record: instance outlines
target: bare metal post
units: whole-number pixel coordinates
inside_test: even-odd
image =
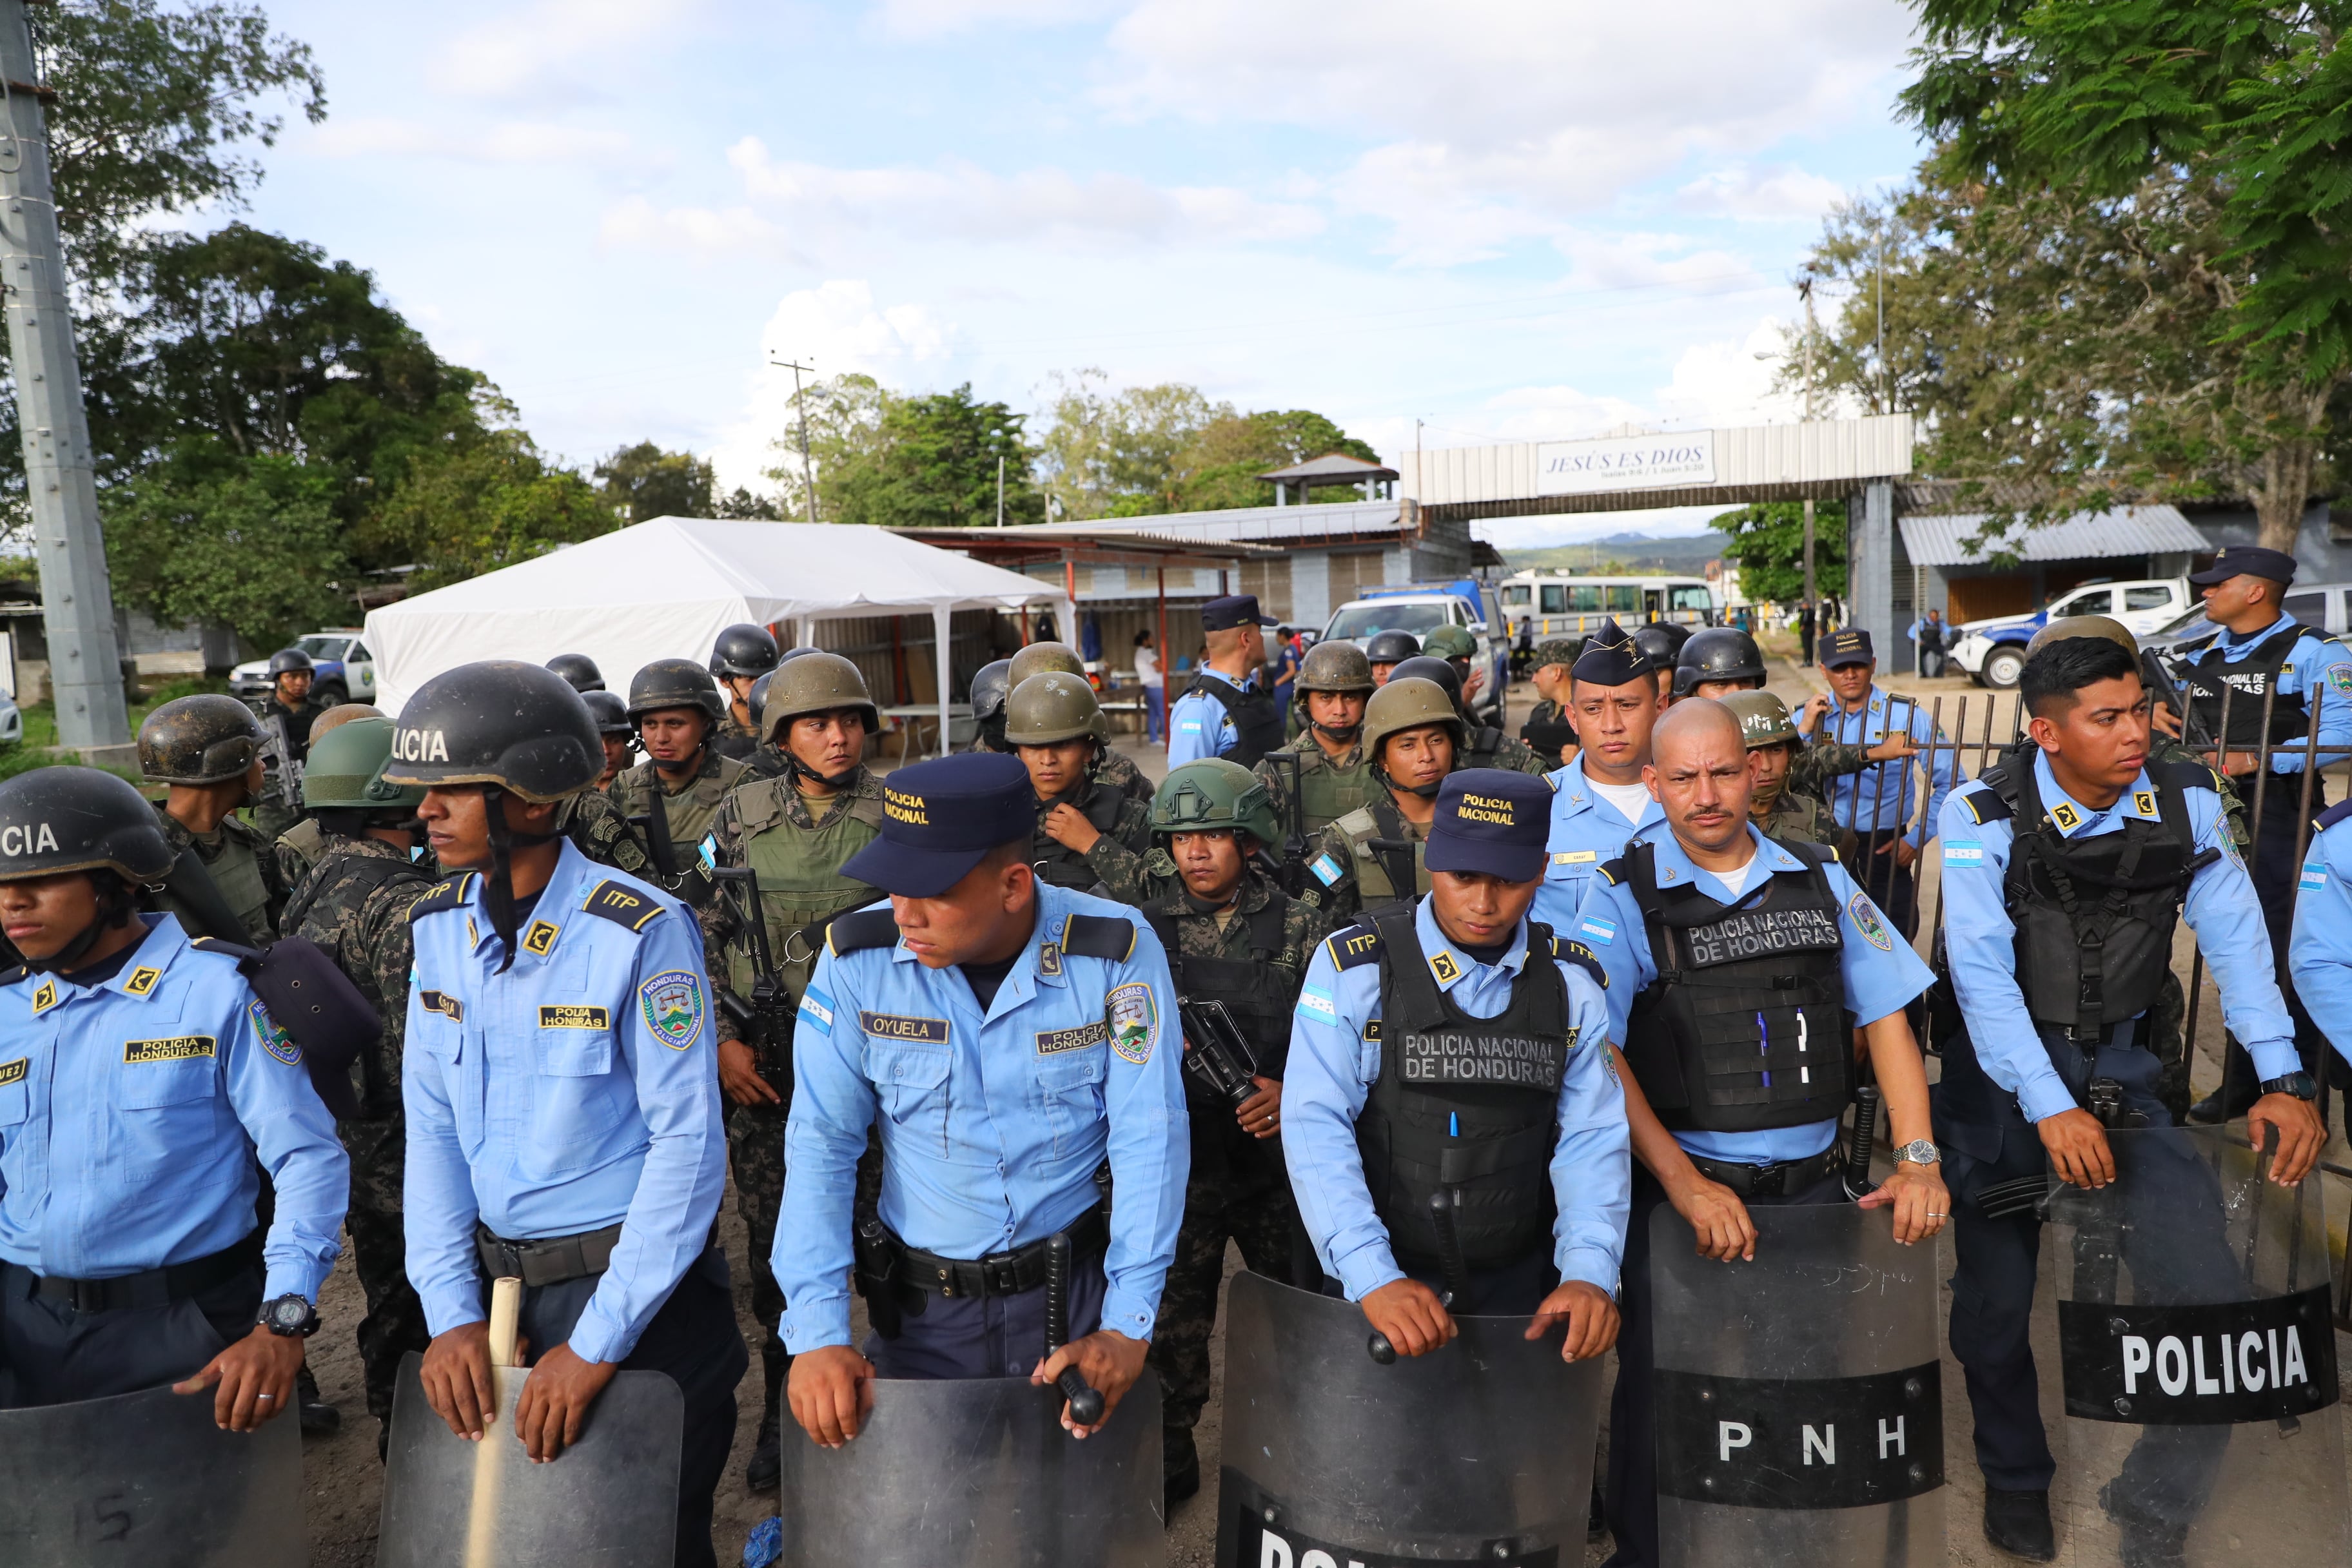
[[[130,734],[109,574],[96,498],[93,465],[58,234],[44,114],[37,91],[37,68],[24,0],[0,0],[0,105],[5,115],[0,154],[0,272],[39,574],[58,742],[94,761],[126,761]]]
[[[814,363],[804,365],[791,360],[772,362],[780,368],[790,368],[794,374],[794,403],[798,425],[799,447],[803,471],[807,521],[814,523],[819,521],[816,486],[814,478],[801,379],[802,373],[814,374]]]

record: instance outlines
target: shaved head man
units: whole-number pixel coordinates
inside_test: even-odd
[[[1691,698],[1675,704],[1658,719],[1652,736],[1653,761],[1643,776],[1660,803],[1674,836],[1704,864],[1706,857],[1732,850],[1740,860],[1751,785],[1744,738],[1736,714],[1713,699]]]

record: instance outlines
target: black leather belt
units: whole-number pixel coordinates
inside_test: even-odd
[[[1041,1239],[1023,1247],[972,1260],[949,1258],[898,1243],[899,1252],[895,1281],[947,1298],[1005,1296],[1024,1293],[1045,1285],[1048,1240]],[[1087,1261],[1108,1248],[1108,1214],[1099,1204],[1068,1226],[1074,1261]]]
[[[527,1287],[535,1288],[558,1284],[604,1272],[622,1232],[621,1224],[566,1237],[521,1241],[506,1240],[478,1226],[476,1248],[487,1279],[520,1278]]]
[[[38,1276],[16,1264],[5,1266],[12,1289],[30,1279],[33,1297],[54,1305],[67,1306],[80,1313],[159,1308],[205,1293],[258,1266],[259,1253],[249,1238],[217,1252],[188,1261],[103,1279],[77,1279]]]
[[[1838,1163],[1838,1150],[1835,1144],[1818,1154],[1799,1160],[1769,1164],[1742,1164],[1691,1155],[1692,1162],[1701,1174],[1725,1186],[1741,1197],[1788,1196],[1801,1193],[1827,1176]]]

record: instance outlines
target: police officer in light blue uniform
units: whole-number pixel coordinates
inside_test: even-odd
[[[1201,609],[1208,653],[1196,673],[1192,687],[1171,707],[1167,764],[1171,768],[1188,762],[1222,756],[1252,769],[1267,752],[1277,749],[1286,739],[1283,709],[1264,688],[1265,645],[1261,627],[1276,624],[1274,618],[1261,615],[1255,595],[1241,595],[1211,599]]]
[[[403,708],[385,778],[427,790],[419,812],[439,866],[455,874],[420,897],[411,911],[415,952],[404,1074],[407,1266],[433,1332],[421,1379],[433,1409],[460,1435],[481,1435],[488,1395],[486,1281],[511,1275],[526,1284],[520,1326],[533,1356],[515,1424],[533,1459],[556,1459],[616,1371],[659,1370],[678,1384],[686,1400],[675,1562],[711,1565],[710,1501],[735,1432],[735,1386],[748,1364],[713,1225],[725,1180],[727,1151],[698,924],[674,897],[588,860],[558,831],[561,803],[593,784],[604,763],[593,714],[564,679],[537,666],[490,660],[429,679]]]
[[[149,805],[127,782],[97,770],[57,766],[0,783],[0,926],[27,963],[0,977],[0,1407],[78,1402],[174,1384],[183,1394],[211,1388],[218,1424],[247,1431],[288,1409],[321,1284],[337,1257],[350,1172],[331,1116],[310,1084],[302,1051],[257,999],[231,955],[195,950],[173,916],[138,912],[138,889],[166,876],[174,858]],[[276,1212],[266,1238],[256,1230],[257,1155],[277,1187]]]
[[[1836,1147],[1840,1119],[1857,1083],[1852,1026],[1864,1030],[1897,1149],[1895,1173],[1865,1204],[1895,1208],[1894,1236],[1906,1243],[1937,1234],[1950,1208],[1937,1171],[1925,1068],[1903,1009],[1932,983],[1931,973],[1826,850],[1769,840],[1748,820],[1750,777],[1737,716],[1711,699],[1678,702],[1657,725],[1649,775],[1662,802],[1664,823],[1641,830],[1595,878],[1570,935],[1588,945],[1606,976],[1611,1036],[1622,1051],[1636,1170],[1628,1223],[1619,1382],[1612,1396],[1607,1508],[1619,1568],[1659,1563],[1649,1256],[1652,1215],[1666,1203],[1692,1225],[1702,1255],[1727,1260],[1754,1256],[1750,1206],[1845,1202]],[[1755,1060],[1754,1072],[1724,1070],[1726,1046]]]
[[[2340,1056],[2352,1065],[2352,800],[2329,807],[2314,824],[2315,833],[2301,869],[2290,953],[2292,980],[2297,992]]]
[[[1873,860],[1865,868],[1855,858],[1848,864],[1899,931],[1908,932],[1915,925],[1915,864],[1935,832],[1947,795],[1966,777],[1952,746],[1933,752],[1929,763],[1929,798],[1917,824],[1905,831],[1917,799],[1917,773],[1910,762],[1880,763],[1863,772],[1838,776],[1830,784],[1830,803],[1835,822],[1856,835],[1852,855]],[[1890,732],[1906,733],[1923,747],[1938,739],[1933,714],[1912,699],[1885,691],[1874,684],[1875,658],[1869,632],[1847,626],[1822,642],[1819,659],[1835,700],[1809,741],[1874,747]]]
[[[1571,668],[1570,700],[1581,747],[1575,760],[1549,775],[1555,787],[1544,881],[1534,906],[1535,917],[1567,936],[1590,883],[1601,865],[1614,858],[1635,830],[1662,820],[1659,807],[1641,778],[1650,758],[1652,731],[1664,709],[1657,689],[1658,666],[1610,618],[1591,637]]]
[[[1326,1290],[1355,1301],[1400,1353],[1423,1354],[1455,1336],[1452,1315],[1555,1315],[1570,1323],[1562,1352],[1570,1360],[1599,1354],[1614,1340],[1629,1174],[1623,1099],[1606,1047],[1607,1012],[1590,952],[1528,917],[1543,868],[1551,794],[1545,781],[1516,771],[1464,770],[1442,784],[1425,851],[1433,890],[1415,901],[1374,911],[1325,941],[1310,964],[1295,1016],[1285,1094],[1284,1151],[1303,1217],[1328,1277]],[[1454,1199],[1454,1219],[1442,1232],[1430,1218],[1433,1195]],[[1465,1282],[1448,1310],[1433,1288],[1452,1273]],[[1439,1058],[1424,1042],[1443,1032],[1443,1074],[1419,1070]],[[1476,1171],[1446,1175],[1472,1150],[1485,1152]]]
[[[786,1131],[786,1184],[772,1264],[788,1303],[782,1332],[793,1357],[787,1389],[794,1419],[820,1444],[835,1447],[856,1436],[862,1384],[870,1378],[1057,1378],[1070,1365],[1107,1398],[1103,1417],[1073,1432],[1097,1427],[1141,1373],[1181,1214],[1190,1150],[1173,987],[1160,942],[1125,906],[1039,882],[1028,863],[1035,805],[1025,767],[1010,755],[965,753],[902,768],[885,780],[881,835],[845,863],[841,874],[889,892],[889,901],[835,919],[802,1003],[795,1038],[796,1085]],[[1057,1235],[1071,1246],[1068,1344],[1045,1356],[1045,1264]],[[884,1154],[877,1226],[852,1239],[856,1168],[876,1127]],[[854,1261],[877,1332],[861,1356],[851,1345],[847,1279]]]

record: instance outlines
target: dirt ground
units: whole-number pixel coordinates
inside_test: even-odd
[[[373,1563],[382,1489],[374,1422],[365,1415],[352,1330],[361,1313],[360,1295],[347,1259],[331,1276],[320,1303],[327,1325],[310,1345],[321,1388],[345,1413],[340,1434],[305,1442],[304,1482],[313,1568],[368,1568]],[[1982,1487],[1971,1458],[1968,1409],[1959,1368],[1947,1355],[1944,1369],[1947,1534],[1952,1568],[1992,1568],[2013,1562],[1986,1546],[1977,1526]],[[1223,1363],[1222,1333],[1212,1348],[1215,1386],[1196,1436],[1205,1483],[1202,1493],[1175,1509],[1168,1531],[1170,1568],[1206,1568],[1213,1554]],[[717,1541],[721,1564],[736,1563],[750,1529],[776,1509],[774,1499],[751,1497],[741,1478],[759,1419],[760,1385],[756,1354],[741,1390],[737,1443],[717,1501]],[[1969,697],[1970,741],[1979,733],[1989,695],[1958,677],[1927,681],[1896,677],[1886,683],[1933,708],[1940,696],[1946,728],[1955,728],[1961,696]],[[744,1232],[730,1195],[719,1230],[734,1272],[739,1325],[751,1344],[758,1342],[750,1310]],[[2057,1364],[2054,1310],[2045,1294],[2033,1324],[2037,1355],[2045,1372],[2042,1390],[2044,1413],[2054,1435],[2064,1425],[2055,1380],[2045,1373]],[[2209,977],[2200,1019],[2196,1083],[2200,1094],[2220,1081],[2221,1012]],[[1794,704],[1818,687],[1816,679],[1784,659],[1777,662],[1770,686]],[[2343,1236],[2348,1184],[2328,1177],[2328,1205],[2336,1236]],[[1160,752],[1127,739],[1121,746],[1155,780],[1165,771]],[[2328,1155],[2337,1164],[2352,1165],[2352,1156],[2339,1130]],[[1514,728],[1533,695],[1522,687],[1513,690]],[[1588,1544],[1586,1563],[1601,1563],[1610,1550],[1606,1539]],[[2352,1367],[2352,1336],[2338,1334],[2339,1366]],[[2063,1518],[2069,1502],[2062,1458],[2061,1487],[2053,1500]],[[2005,737],[2010,715],[2003,698],[1994,729]],[[2189,953],[2185,926],[2179,956],[2185,972]]]

